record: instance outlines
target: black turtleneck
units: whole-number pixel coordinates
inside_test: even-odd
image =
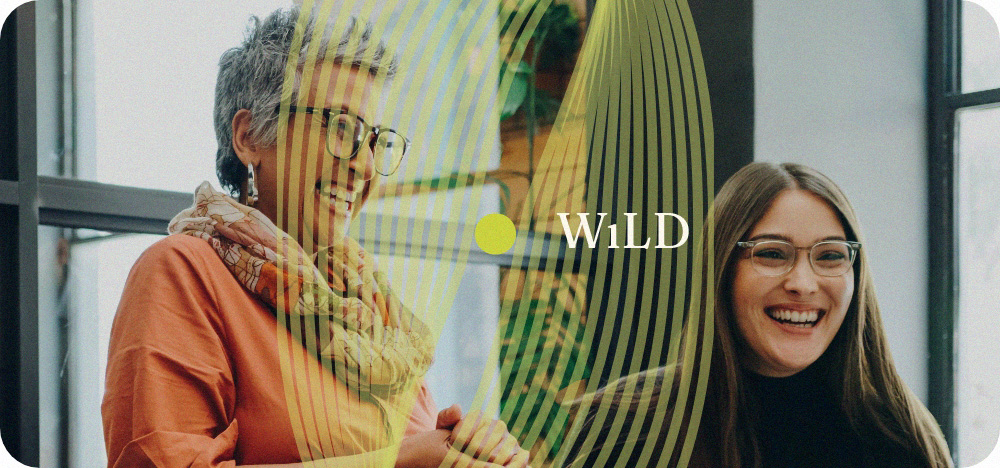
[[[877,431],[865,430],[863,434],[852,428],[835,395],[829,391],[817,366],[812,366],[792,376],[783,378],[765,377],[752,372],[745,372],[748,401],[757,415],[756,432],[764,468],[883,467],[907,467],[922,466],[908,452]]]

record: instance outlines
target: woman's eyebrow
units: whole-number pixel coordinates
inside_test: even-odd
[[[762,233],[752,237],[747,241],[753,241],[762,239],[777,240],[782,240],[791,243],[793,243],[790,237],[783,235],[779,234],[767,233]],[[818,242],[834,240],[846,241],[846,237],[839,235],[835,235],[831,236],[827,236],[823,238],[817,240],[814,242]]]
[[[782,240],[787,242],[792,243],[792,241],[790,237],[779,234],[767,233],[762,233],[752,237],[747,241],[753,241],[761,239]]]
[[[348,114],[353,115],[357,117],[368,124],[372,124],[371,120],[374,114],[371,112],[350,107],[346,104],[342,104],[341,107],[342,111]],[[363,106],[363,109],[368,109],[368,106]]]

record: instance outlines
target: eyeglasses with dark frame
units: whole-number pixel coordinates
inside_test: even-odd
[[[363,142],[367,141],[369,135],[375,135],[370,144],[374,156],[375,170],[381,174],[387,176],[395,172],[410,146],[410,140],[392,129],[369,125],[360,117],[342,109],[290,106],[289,112],[323,116],[323,124],[327,129],[326,150],[332,155],[340,159],[352,159],[357,155]]]
[[[808,247],[797,247],[784,240],[769,239],[765,240],[736,242],[737,246],[749,250],[749,257],[756,271],[765,276],[781,276],[791,271],[797,261],[798,250],[809,250],[809,262],[814,272],[818,275],[826,277],[835,277],[844,275],[851,269],[861,246],[860,242],[837,240],[820,241]]]

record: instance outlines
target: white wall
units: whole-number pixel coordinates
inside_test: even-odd
[[[765,161],[802,163],[822,171],[842,187],[858,212],[889,340],[898,371],[912,390],[926,402],[927,390],[927,207],[925,82],[926,72],[926,2],[902,2],[886,0],[846,0],[839,2],[803,1],[754,1],[755,133],[755,159]]]

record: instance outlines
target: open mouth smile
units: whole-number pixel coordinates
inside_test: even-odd
[[[821,309],[803,310],[795,310],[778,307],[769,307],[764,309],[769,318],[779,323],[802,328],[811,328],[816,326],[826,313],[826,311]]]
[[[357,194],[356,192],[338,186],[332,182],[320,180],[316,184],[315,189],[317,194],[322,197],[327,199],[332,204],[339,204],[346,205],[347,210],[352,210]]]

